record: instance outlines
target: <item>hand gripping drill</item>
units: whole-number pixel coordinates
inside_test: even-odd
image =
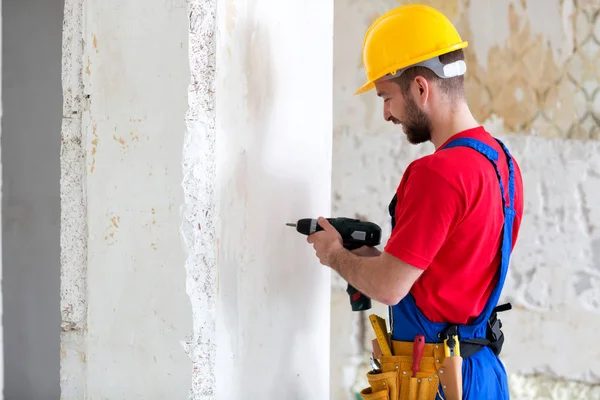
[[[326,218],[329,222],[340,234],[342,238],[344,248],[351,250],[359,248],[366,245],[372,247],[379,245],[381,238],[381,229],[377,224],[344,217]],[[371,308],[371,299],[360,292],[348,283],[347,292],[350,298],[351,307],[353,311],[363,311]],[[289,223],[285,225],[289,226],[296,227],[296,231],[307,236],[324,229],[318,223],[317,219],[307,218],[298,220],[297,224]]]

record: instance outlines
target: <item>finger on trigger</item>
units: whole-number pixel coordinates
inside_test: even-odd
[[[327,230],[328,227],[329,229],[329,222],[322,216],[318,218],[318,222],[321,227],[325,230]]]

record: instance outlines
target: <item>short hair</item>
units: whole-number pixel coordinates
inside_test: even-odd
[[[416,76],[422,76],[430,82],[435,83],[446,95],[452,99],[464,99],[464,75],[462,75],[450,78],[441,78],[428,68],[420,66],[415,67],[411,67],[404,71],[400,77],[393,79],[400,87],[404,95],[407,94],[410,88],[410,85]],[[463,49],[459,49],[439,56],[440,63],[446,64],[465,59]]]

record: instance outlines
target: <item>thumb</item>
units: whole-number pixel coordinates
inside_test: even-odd
[[[319,217],[317,220],[319,225],[326,231],[335,230],[335,229],[326,218],[322,217]]]

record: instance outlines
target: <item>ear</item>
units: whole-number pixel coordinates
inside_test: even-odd
[[[424,77],[420,76],[416,76],[413,83],[414,91],[415,98],[417,99],[421,106],[425,106],[429,97],[429,93],[430,87],[429,83]]]

